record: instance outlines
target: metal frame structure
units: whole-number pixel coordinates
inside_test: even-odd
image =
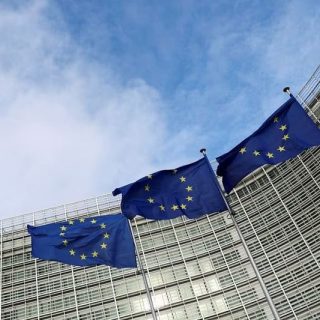
[[[1,221],[0,269],[1,273],[0,284],[1,320],[47,320],[110,320],[150,320],[156,318],[160,320],[211,319],[231,320],[260,319],[274,319],[273,305],[282,320],[291,319],[308,320],[320,318],[320,172],[320,148],[314,148],[283,164],[258,170],[243,180],[228,196],[228,200],[235,214],[235,224],[227,212],[216,215],[209,215],[197,220],[189,220],[183,217],[168,221],[151,221],[137,218],[131,222],[140,260],[138,269],[116,269],[105,266],[89,267],[73,267],[59,263],[31,259],[30,239],[26,230],[27,223],[39,225],[74,218],[118,213],[120,199],[109,194]],[[316,122],[320,120],[320,66],[297,96]],[[151,298],[154,311],[150,305]]]

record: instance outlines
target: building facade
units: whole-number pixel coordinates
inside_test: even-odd
[[[167,221],[149,221],[142,219],[133,220],[132,225],[140,261],[138,269],[116,269],[105,266],[89,267],[74,267],[55,262],[31,259],[30,239],[26,230],[26,224],[39,225],[52,222],[91,216],[118,213],[121,199],[106,195],[1,221],[0,267],[1,271],[1,320],[25,319],[84,320],[121,319],[150,320],[155,318],[163,320],[208,319],[234,320],[255,319],[296,319],[303,320],[320,319],[320,148],[314,148],[283,164],[258,170],[241,182],[228,198],[236,215],[232,218],[228,212],[206,216],[194,221],[182,217]],[[320,68],[318,68],[301,91],[298,97],[315,121],[320,120]]]

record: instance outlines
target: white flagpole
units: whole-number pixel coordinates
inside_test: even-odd
[[[309,107],[302,98],[298,95],[297,95],[302,103],[306,112],[311,114],[318,123],[320,122],[320,120],[318,120],[316,115],[314,114],[313,110],[309,108]],[[290,87],[285,87],[283,90],[283,92],[288,94],[290,96],[292,95],[293,96],[290,91]]]
[[[275,320],[280,320],[280,318],[274,304],[268,291],[266,286],[265,285],[257,267],[252,256],[243,236],[234,216],[234,213],[228,202],[222,189],[218,181],[217,180],[218,184],[217,185],[219,189],[221,195],[226,205],[236,230],[242,243],[252,266],[266,298],[274,317],[275,317]],[[206,153],[206,149],[201,149],[200,152],[204,155],[202,156],[206,157],[209,163],[212,172],[216,177],[216,175],[207,157]]]
[[[133,239],[136,252],[136,257],[137,255],[138,262],[143,280],[146,290],[147,296],[149,303],[153,319],[156,320],[157,320],[157,318],[155,310],[152,299],[149,288],[145,272],[142,264],[138,250],[138,249],[134,235],[133,229],[131,223],[132,222],[128,219],[129,224],[131,231]]]
[[[308,168],[307,167],[302,159],[300,155],[297,156],[297,157],[303,166],[310,176],[311,178],[315,183],[320,190],[320,186],[319,184],[315,179]],[[307,112],[309,112],[313,115],[317,122],[320,122],[320,120],[318,120],[316,116],[313,112],[300,97],[299,97],[303,104]],[[292,95],[290,91],[290,87],[285,87],[283,90],[283,92],[287,93],[289,96]]]

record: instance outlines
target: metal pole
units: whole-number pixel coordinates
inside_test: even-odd
[[[147,273],[149,272],[148,262],[147,261],[145,253],[143,247],[141,237],[138,231],[137,235],[139,240],[141,244],[142,254],[142,256],[145,262],[145,265]],[[153,287],[150,281],[151,289],[151,291],[154,296],[155,294],[155,292]],[[159,309],[158,308],[154,310],[156,311],[158,317],[160,317]],[[137,228],[137,221],[138,220],[134,219],[134,223],[136,228]]]
[[[280,317],[275,307],[271,297],[265,285],[256,265],[248,247],[243,236],[237,223],[234,217],[234,213],[233,213],[229,211],[232,220],[243,245],[248,256],[251,264],[253,268],[259,282],[267,300],[273,314],[276,320],[280,320]]]
[[[311,114],[313,116],[317,123],[320,123],[320,121],[315,114],[312,109],[309,108],[309,107],[299,95],[296,96],[300,99],[300,100],[304,106],[304,108],[306,112]],[[287,93],[289,96],[293,96],[290,91],[290,87],[285,87],[283,90],[283,92]]]
[[[243,236],[239,227],[235,219],[233,210],[231,208],[219,183],[217,183],[218,188],[221,195],[226,205],[236,230],[243,245],[248,257],[251,264],[254,270],[258,280],[264,293],[271,310],[276,320],[280,320],[280,318],[271,298],[271,297],[265,285],[256,265],[248,247]],[[203,155],[207,159],[212,172],[215,177],[215,174],[206,155],[206,149],[201,149],[200,151]]]
[[[320,268],[320,265],[317,259],[314,255],[309,245],[304,237],[301,232],[299,227],[293,218],[287,207],[283,201],[282,200],[279,193],[273,184],[272,181],[268,175],[264,168],[262,168],[270,183],[277,195],[288,214],[290,218],[306,246],[310,253],[312,257],[315,261],[318,267]],[[308,169],[304,163],[299,155],[298,154],[298,158],[317,186],[319,189],[319,186],[315,179],[313,177]],[[292,95],[289,87],[285,87],[283,90],[283,91],[291,96]],[[315,116],[311,110],[306,106],[307,109]]]
[[[112,277],[111,268],[110,266],[106,266],[108,269],[109,276],[110,278],[110,282],[112,290],[112,294],[113,294],[114,301],[117,317],[118,320],[120,320],[120,318],[119,309],[117,304],[115,291]],[[101,216],[100,209],[97,197],[95,199],[97,211],[98,215]],[[101,291],[101,285],[100,287],[100,293]],[[102,292],[101,295],[102,297]]]
[[[305,169],[308,173],[319,189],[320,189],[320,186],[311,173],[307,167],[302,159],[301,158],[299,154],[297,157]],[[313,112],[299,96],[298,94],[298,96],[307,110],[309,112],[315,117],[316,121],[320,123],[320,121]],[[290,91],[290,87],[285,87],[283,90],[283,92],[287,93],[290,97],[292,95]]]
[[[252,223],[253,222],[251,222],[246,210],[241,202],[240,198],[236,190],[234,189],[233,189],[236,196],[239,202],[241,207],[244,212],[249,224],[251,227],[259,244],[274,275],[285,298],[287,299],[288,303],[289,306],[296,320],[297,319],[298,319],[286,293],[279,279],[267,254],[267,253],[264,248]],[[259,271],[257,275],[257,271],[255,270],[257,277],[261,277],[261,281],[263,282],[262,278],[259,273]],[[271,299],[271,303],[273,303],[272,301]]]
[[[206,215],[207,220],[211,228],[221,254],[228,271],[231,278],[231,280],[234,286],[238,296],[241,303],[244,307],[244,311],[248,319],[249,319],[249,315],[245,307],[245,303],[244,303],[239,290],[235,281],[228,263],[226,259],[222,248],[220,244],[217,236],[213,228],[212,224],[208,215]]]
[[[143,279],[146,290],[147,296],[152,314],[153,319],[156,320],[157,320],[157,318],[154,307],[148,284],[147,280],[143,267],[138,250],[138,248],[135,239],[132,226],[130,220],[129,223],[133,239],[136,250],[136,254],[140,268],[142,277]]]
[[[37,316],[38,320],[40,320],[40,310],[39,293],[38,277],[37,264],[37,259],[39,258],[35,258],[34,260],[35,274],[35,278],[36,292],[37,298],[36,296],[37,308]],[[35,227],[35,213],[33,213],[33,224]]]
[[[78,304],[77,294],[76,287],[75,276],[74,271],[74,267],[75,266],[71,265],[71,273],[73,285],[74,298],[75,302],[75,307],[77,318],[79,320],[80,318]],[[64,213],[65,219],[66,221],[68,220],[67,213],[67,209],[65,204],[64,206]]]
[[[172,228],[176,241],[177,241],[177,245],[181,255],[184,265],[186,269],[189,281],[190,282],[193,293],[196,300],[197,305],[202,319],[204,319],[204,317],[201,311],[200,304],[199,305],[199,300],[194,289],[193,283],[188,268],[186,261],[184,257],[183,252],[180,245],[178,237],[176,233],[175,228],[173,224],[171,218],[170,220],[171,228]],[[240,299],[241,301],[241,296]]]

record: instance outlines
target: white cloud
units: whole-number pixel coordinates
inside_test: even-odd
[[[253,75],[259,74],[262,81],[259,81],[261,94],[266,94],[264,97],[264,102],[261,106],[265,115],[269,115],[283,100],[284,95],[281,93],[281,89],[289,84],[293,94],[297,94],[303,85],[308,79],[319,64],[320,36],[319,32],[318,19],[320,11],[316,1],[309,0],[304,2],[298,1],[289,1],[282,8],[271,20],[268,26],[261,27],[248,38],[248,44],[253,49],[260,53],[257,57],[257,64],[258,68],[256,72],[250,74],[248,78],[253,82]]]
[[[47,2],[37,2],[14,9],[2,7],[0,15],[0,76],[0,145],[1,151],[0,182],[1,218],[70,201],[74,201],[112,191],[112,187],[117,187],[155,169],[155,163],[163,158],[161,154],[168,154],[165,144],[166,138],[166,121],[162,114],[162,102],[158,92],[139,79],[122,83],[110,70],[84,58],[80,51],[63,31],[63,25],[54,11],[50,19],[58,19],[52,23],[46,16],[49,10]],[[176,150],[171,150],[167,162],[175,158]],[[58,30],[54,29],[52,25],[57,26]]]
[[[221,112],[215,115],[216,125],[211,130],[216,132],[217,140],[216,147],[226,152],[237,144],[261,125],[263,121],[288,98],[281,90],[288,84],[295,95],[308,79],[319,63],[320,37],[318,22],[320,10],[315,1],[304,1],[288,1],[280,7],[274,3],[270,2],[266,6],[270,16],[260,20],[255,17],[259,15],[255,5],[242,4],[242,10],[241,15],[235,15],[224,24],[216,25],[214,19],[211,28],[206,24],[203,33],[209,32],[211,39],[208,51],[208,63],[203,76],[206,80],[204,90],[197,93],[200,102],[202,97],[210,97],[213,104],[218,105]],[[207,114],[212,114],[211,109],[206,109]]]
[[[100,65],[86,57],[83,50],[74,43],[57,9],[51,1],[33,1],[20,5],[0,5],[0,152],[0,185],[1,217],[9,216],[98,195],[130,182],[148,172],[185,163],[195,159],[185,158],[188,150],[196,157],[199,147],[208,147],[210,157],[216,156],[232,147],[259,125],[285,98],[281,92],[282,86],[291,85],[295,93],[312,72],[318,62],[319,38],[317,19],[319,10],[310,4],[297,1],[290,1],[278,11],[274,9],[270,18],[261,22],[255,19],[256,5],[244,15],[227,16],[218,15],[219,6],[213,5],[211,13],[217,15],[217,19],[184,19],[177,27],[182,38],[187,23],[196,25],[187,47],[190,52],[188,74],[182,80],[166,106],[159,92],[140,79],[122,79],[120,75],[113,72],[113,66]],[[163,35],[160,27],[154,44],[173,52],[180,53],[180,46]],[[89,31],[99,27],[93,20]],[[109,39],[111,30],[104,30],[103,34]],[[106,48],[106,55],[110,54],[110,48]],[[142,54],[149,55],[146,49]]]

